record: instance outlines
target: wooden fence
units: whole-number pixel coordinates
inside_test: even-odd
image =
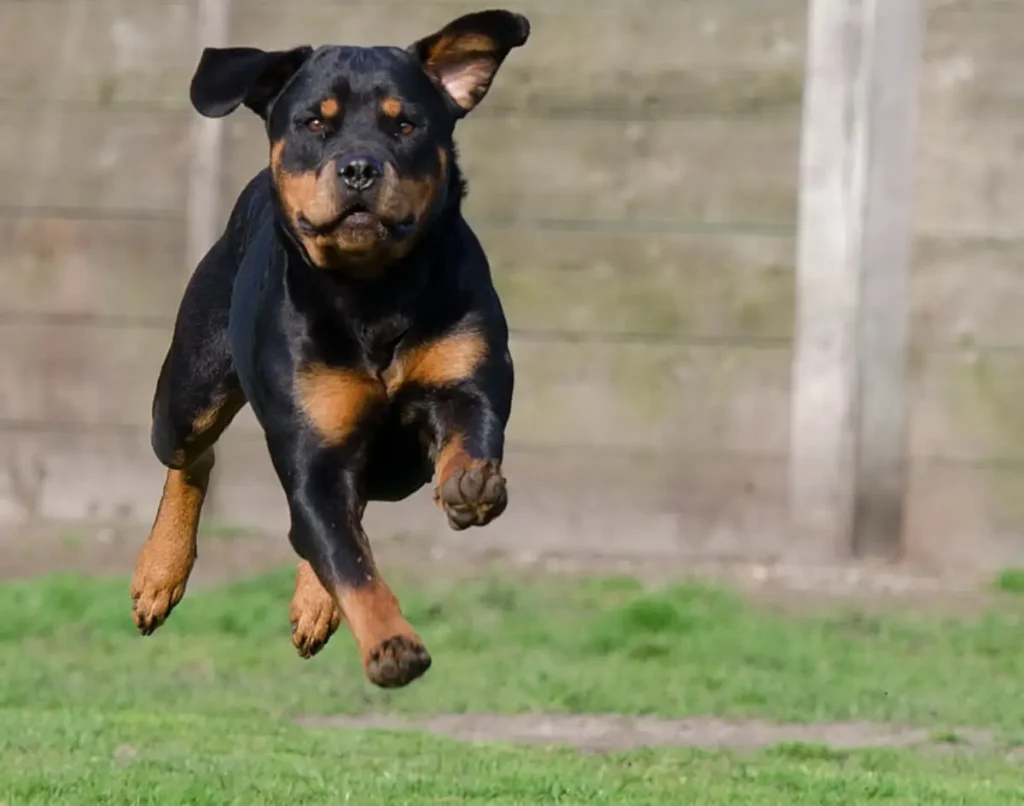
[[[467,214],[486,245],[514,332],[517,389],[507,462],[512,503],[506,516],[473,539],[514,546],[521,535],[550,548],[800,559],[835,551],[791,530],[787,513],[800,126],[807,19],[806,0],[519,0],[509,5],[531,17],[534,33],[528,46],[510,57],[485,103],[459,127],[462,160],[471,184]],[[226,120],[215,169],[197,167],[196,117],[187,106],[187,85],[203,39],[199,0],[2,0],[0,11],[0,517],[8,525],[51,519],[148,522],[155,508],[162,473],[148,446],[149,404],[177,302],[187,276],[198,184],[206,180],[222,216],[234,194],[268,157],[258,120],[242,112]],[[932,565],[987,568],[1024,556],[1024,407],[1020,406],[1024,335],[1024,72],[1024,5],[996,0],[927,0],[916,156],[916,218],[911,279],[910,428],[904,542],[910,557]],[[305,42],[404,43],[479,5],[458,0],[232,0],[222,38],[229,43],[283,46]],[[207,521],[284,530],[287,516],[252,418],[246,412],[225,439]],[[372,514],[378,532],[443,532],[443,520],[422,498]]]

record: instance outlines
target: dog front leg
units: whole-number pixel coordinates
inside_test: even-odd
[[[329,603],[316,591],[310,572],[336,605],[356,641],[367,678],[376,685],[387,688],[404,686],[425,673],[431,664],[431,658],[422,641],[402,613],[398,600],[377,569],[362,522],[363,505],[358,494],[356,474],[345,468],[334,451],[324,448],[307,458],[298,483],[289,494],[292,521],[290,539],[297,552],[308,564],[308,570],[301,566],[292,611],[298,642],[306,639],[304,623],[322,631],[330,627]],[[295,611],[301,593],[307,603]]]

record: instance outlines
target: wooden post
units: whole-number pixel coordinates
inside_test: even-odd
[[[801,160],[797,295],[790,466],[791,515],[798,534],[823,546],[828,554],[855,552],[893,557],[899,553],[902,533],[908,400],[906,376],[908,286],[917,84],[921,55],[921,12],[919,0],[811,0]]]
[[[219,236],[224,223],[222,186],[224,135],[224,119],[209,119],[194,113],[191,134],[191,151],[186,205],[185,271],[183,285],[187,283],[197,265]],[[197,0],[196,34],[197,48],[195,65],[203,47],[225,47],[230,37],[230,0]],[[216,519],[220,508],[219,484],[211,485],[204,508],[207,523]]]
[[[223,223],[221,199],[224,129],[224,120],[201,117],[197,114],[194,118],[191,133],[191,154],[186,207],[186,280],[218,236]],[[224,47],[228,42],[230,21],[230,0],[197,0],[197,55],[205,47]]]

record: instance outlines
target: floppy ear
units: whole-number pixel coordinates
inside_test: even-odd
[[[204,116],[214,118],[225,116],[243,104],[265,120],[271,103],[287,82],[299,69],[313,51],[311,46],[303,46],[291,50],[267,52],[256,48],[241,47],[204,49],[190,85],[190,100],[195,109]]]
[[[513,47],[524,45],[530,34],[530,24],[524,16],[504,10],[488,10],[463,16],[455,20],[436,33],[413,44],[409,50],[420,62],[428,74],[444,91],[454,104],[454,112],[460,117],[472,110],[485,96],[498,69]]]

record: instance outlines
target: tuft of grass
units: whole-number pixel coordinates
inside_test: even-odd
[[[811,742],[786,742],[778,744],[765,753],[769,757],[804,763],[811,762],[834,762],[840,764],[851,758],[853,754],[849,751],[837,750],[829,746]]]
[[[931,740],[937,744],[960,745],[965,743],[965,739],[956,730],[936,730],[931,735]]]
[[[1006,569],[999,573],[995,579],[994,586],[997,591],[1018,595],[1024,594],[1024,569],[1011,568],[1013,569]]]

